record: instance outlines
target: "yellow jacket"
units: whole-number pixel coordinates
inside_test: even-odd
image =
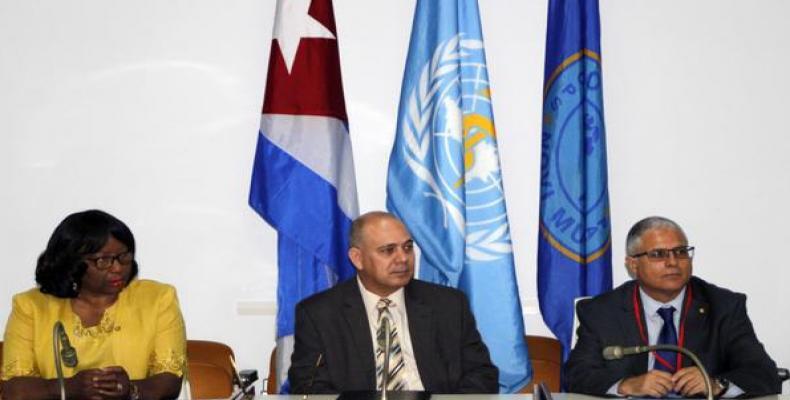
[[[76,350],[79,364],[74,368],[63,367],[64,376],[69,377],[84,369],[99,368],[116,365],[122,366],[133,380],[142,379],[155,374],[167,372],[182,376],[186,363],[186,345],[184,321],[180,311],[175,290],[172,286],[149,280],[133,280],[119,295],[118,300],[106,310],[99,325],[87,328],[83,326],[79,317],[72,311],[70,299],[60,298],[42,293],[36,288],[14,295],[12,310],[5,330],[2,366],[0,381],[22,376],[31,376],[49,379],[56,378],[52,341],[53,326],[58,319],[63,323],[72,345]]]

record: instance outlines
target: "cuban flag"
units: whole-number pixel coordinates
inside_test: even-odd
[[[459,288],[467,294],[480,331],[500,372],[500,392],[518,392],[531,378],[531,368],[524,338],[524,328],[517,284],[495,132],[491,95],[477,0],[417,0],[401,95],[395,142],[390,156],[387,187],[387,208],[404,221],[422,252],[419,269],[420,279]]]
[[[610,224],[602,85],[599,14],[598,0],[549,0],[549,6],[544,81],[544,90],[538,254],[538,289],[540,308],[544,321],[563,345],[564,358],[569,354],[574,320],[574,300],[579,297],[596,295],[612,288]]]
[[[347,257],[348,235],[352,219],[358,215],[357,195],[351,146],[341,78],[336,29],[331,0],[278,0],[277,5],[264,100],[249,197],[249,205],[278,232],[278,246],[277,377],[281,392],[287,392],[287,372],[293,347],[294,319],[295,306],[298,301],[353,276],[355,271]]]

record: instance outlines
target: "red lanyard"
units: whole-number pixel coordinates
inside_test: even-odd
[[[684,347],[685,337],[685,326],[686,320],[692,299],[692,292],[691,287],[688,283],[686,286],[685,303],[682,311],[679,331],[678,344],[679,347]],[[641,338],[645,345],[649,345],[648,338],[641,320],[641,302],[639,301],[638,290],[639,286],[638,284],[634,286],[633,295],[633,304],[634,314]],[[664,364],[667,368],[672,369],[671,365],[657,354],[653,352],[656,361]],[[682,354],[677,352],[676,365],[679,369],[682,365]]]

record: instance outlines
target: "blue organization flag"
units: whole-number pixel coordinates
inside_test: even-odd
[[[500,372],[500,391],[516,392],[530,380],[532,373],[524,337],[524,328],[517,285],[496,140],[490,91],[477,0],[418,0],[416,8],[401,94],[396,137],[389,163],[387,187],[387,208],[404,221],[422,251],[419,273],[421,279],[459,288],[467,294],[482,335]]]
[[[569,354],[574,318],[574,301],[576,297],[596,295],[611,288],[611,243],[602,86],[598,0],[549,0],[549,6],[544,83],[544,91],[538,257],[538,288],[540,307],[544,321],[563,345],[565,358]]]
[[[354,276],[355,271],[347,256],[348,236],[352,219],[357,216],[357,197],[353,163],[341,77],[335,24],[331,0],[292,1],[278,0],[262,115],[254,164],[249,200],[249,205],[278,232],[277,383],[281,393],[288,393],[287,376],[293,345],[295,304],[303,298],[332,286],[337,282]]]

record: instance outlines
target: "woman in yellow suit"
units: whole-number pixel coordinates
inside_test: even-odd
[[[138,271],[134,238],[128,227],[120,220],[102,211],[90,210],[70,215],[56,228],[37,263],[36,272],[37,287],[14,296],[12,311],[6,327],[0,380],[4,380],[2,396],[6,399],[54,399],[60,396],[53,354],[53,325],[62,321],[71,344],[76,350],[78,363],[74,368],[64,367],[66,397],[81,399],[154,399],[173,398],[178,395],[186,361],[185,327],[174,288],[154,281],[135,279]]]

